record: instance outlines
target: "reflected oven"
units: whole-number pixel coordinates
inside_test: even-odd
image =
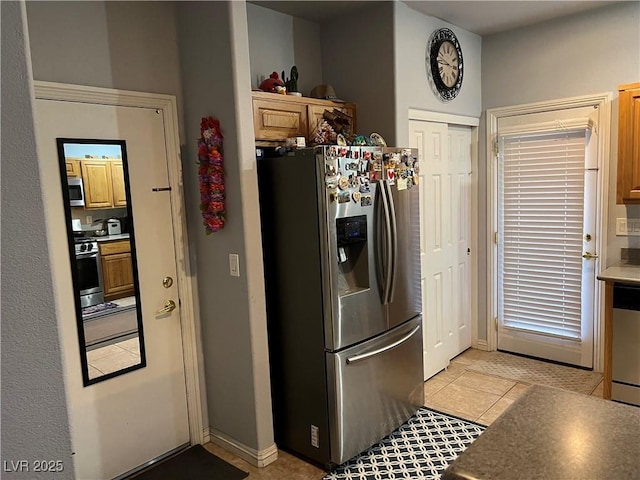
[[[99,304],[104,302],[103,284],[100,253],[96,241],[88,240],[76,240],[75,247],[75,253],[77,268],[77,275],[79,294],[82,308]]]

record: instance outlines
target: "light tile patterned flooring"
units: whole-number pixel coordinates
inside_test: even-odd
[[[138,337],[123,341],[92,350],[87,352],[87,358],[89,373],[89,378],[91,379],[129,367],[140,363],[140,346]]]
[[[481,374],[466,370],[475,362],[483,360],[487,353],[479,350],[469,349],[451,361],[449,367],[425,382],[425,405],[430,408],[482,424],[489,425],[503,413],[509,405],[527,390],[528,384],[494,376]],[[249,473],[252,480],[319,480],[325,475],[324,471],[282,451],[278,451],[278,460],[264,468],[256,468],[220,447],[211,443],[203,445],[213,453],[228,462]],[[590,395],[602,398],[602,383],[600,383]]]

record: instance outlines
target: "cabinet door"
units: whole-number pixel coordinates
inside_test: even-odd
[[[131,253],[122,253],[120,254],[107,255],[102,257],[103,285],[105,301],[108,301],[133,295],[134,291],[134,285]]]
[[[618,152],[617,197],[617,204],[640,204],[640,83],[622,86],[619,95]]]
[[[111,167],[110,162],[104,161],[83,160],[81,164],[85,198],[85,208],[109,208],[113,206],[113,197]]]
[[[127,205],[126,196],[123,165],[121,161],[111,161],[111,168],[113,192],[113,207],[123,207]]]
[[[301,136],[307,137],[308,131],[307,106],[303,104],[276,100],[270,101],[258,99],[254,99],[253,102],[254,131],[256,140],[276,141],[278,140],[283,141],[287,138]]]
[[[65,162],[66,168],[66,172],[68,177],[80,177],[81,173],[80,162],[77,160],[70,159],[66,159]]]
[[[313,139],[315,129],[317,128],[318,124],[322,123],[325,110],[333,111],[335,109],[351,117],[352,120],[351,125],[351,133],[356,133],[355,108],[350,104],[334,103],[330,105],[318,105],[312,104],[308,106],[309,130],[309,140]]]

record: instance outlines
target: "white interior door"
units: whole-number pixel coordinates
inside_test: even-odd
[[[418,149],[420,158],[421,232],[421,273],[424,320],[424,364],[425,380],[447,367],[451,358],[471,346],[471,270],[470,266],[471,156],[471,132],[469,128],[448,126],[447,124],[412,120],[410,124],[410,147]]]
[[[37,99],[36,104],[36,125],[47,222],[47,232],[51,254],[64,365],[76,478],[101,479],[113,478],[163,454],[189,443],[189,429],[176,271],[175,252],[169,191],[152,191],[169,185],[162,111],[148,108],[121,107]],[[143,329],[147,363],[145,367],[89,386],[83,386],[71,274],[56,142],[58,137],[73,138],[124,140],[126,144],[133,214]],[[174,311],[158,314],[166,300],[173,300],[177,306]],[[167,288],[162,284],[165,276],[174,279],[173,285]]]
[[[593,367],[593,335],[597,256],[596,246],[598,166],[597,111],[590,106],[538,114],[516,115],[498,121],[499,152],[498,159],[498,230],[497,261],[498,349],[586,367]]]

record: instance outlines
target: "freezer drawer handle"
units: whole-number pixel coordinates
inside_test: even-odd
[[[374,350],[363,354],[357,355],[352,356],[347,358],[346,363],[349,364],[355,363],[388,351],[402,344],[408,340],[420,329],[420,325],[418,325],[408,334],[404,337],[394,342],[379,349]]]

